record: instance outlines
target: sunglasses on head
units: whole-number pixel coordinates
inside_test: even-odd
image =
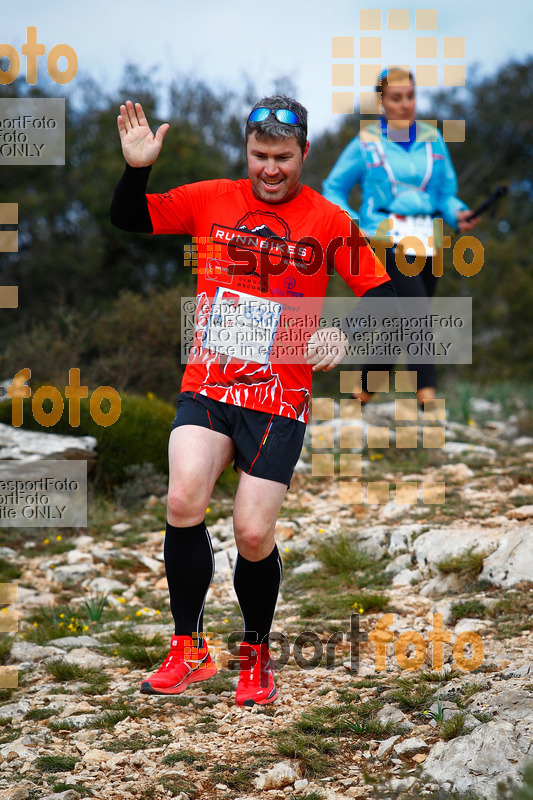
[[[260,107],[253,110],[249,116],[248,122],[260,122],[267,119],[273,114],[280,123],[292,125],[298,125],[300,121],[298,116],[292,111],[288,109],[271,109],[264,107]]]

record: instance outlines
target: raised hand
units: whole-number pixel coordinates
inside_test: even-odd
[[[120,114],[117,118],[117,122],[123,154],[127,163],[133,167],[144,167],[154,163],[160,152],[164,137],[170,126],[166,123],[162,124],[154,135],[151,130],[140,103],[133,104],[129,99],[125,105],[120,105]]]

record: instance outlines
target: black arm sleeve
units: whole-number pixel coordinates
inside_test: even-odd
[[[341,330],[346,334],[350,343],[354,343],[354,335],[361,330],[358,326],[354,326],[352,321],[353,317],[361,318],[369,313],[376,308],[374,300],[365,303],[366,298],[396,298],[397,294],[392,281],[389,280],[376,287],[371,288],[365,292],[355,310],[341,321],[340,326]]]
[[[131,232],[153,233],[153,228],[149,213],[146,197],[146,188],[151,166],[134,168],[126,164],[125,170],[116,187],[111,204],[110,215],[111,223],[119,229]]]

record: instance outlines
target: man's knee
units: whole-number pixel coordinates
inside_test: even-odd
[[[169,488],[167,499],[167,516],[170,523],[176,526],[182,527],[198,523],[204,519],[207,502],[203,492],[190,486],[182,484],[177,484]]]

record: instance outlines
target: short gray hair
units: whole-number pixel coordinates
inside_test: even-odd
[[[278,95],[261,99],[255,104],[252,110],[263,107],[273,110],[280,109],[288,109],[298,116],[299,124],[291,125],[280,123],[275,116],[270,115],[267,119],[259,122],[253,122],[247,121],[245,132],[246,142],[251,133],[255,131],[257,138],[261,139],[274,140],[284,139],[294,136],[303,153],[307,140],[307,111],[304,106],[295,100],[284,95]]]

